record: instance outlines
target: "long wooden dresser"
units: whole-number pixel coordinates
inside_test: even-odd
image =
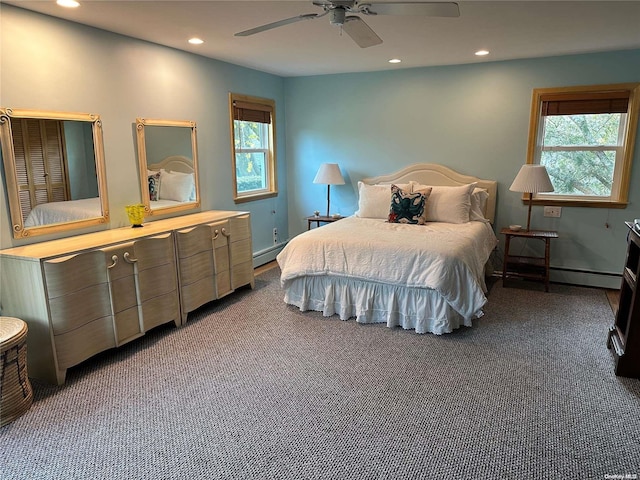
[[[102,351],[119,346],[141,336],[154,327],[173,321],[177,327],[187,322],[188,313],[245,285],[254,286],[250,217],[249,212],[208,211],[147,223],[141,228],[120,228],[8,249],[0,251],[0,302],[2,315],[16,317],[27,322],[29,330],[27,342],[29,376],[51,383],[64,384],[67,369]]]

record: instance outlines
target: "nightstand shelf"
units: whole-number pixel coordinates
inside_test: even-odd
[[[527,280],[542,281],[545,287],[547,293],[549,289],[549,273],[550,243],[551,239],[559,237],[556,231],[528,230],[530,231],[522,230],[515,231],[508,228],[503,228],[500,233],[505,235],[505,252],[503,266],[503,285],[505,285],[508,278],[522,278]],[[537,257],[518,255],[514,255],[510,253],[511,241],[514,238],[537,239],[545,242],[545,252],[543,257]]]

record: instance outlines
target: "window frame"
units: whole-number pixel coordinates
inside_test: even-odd
[[[233,194],[234,203],[241,203],[274,197],[278,195],[277,180],[277,168],[275,139],[276,137],[276,118],[275,100],[239,94],[230,92],[229,97],[230,130]],[[258,191],[247,193],[238,192],[238,184],[236,172],[236,162],[234,102],[236,101],[251,104],[255,104],[259,109],[264,110],[266,106],[270,111],[271,118],[267,128],[269,145],[267,151],[267,157],[265,163],[267,178],[267,188]],[[259,149],[260,153],[265,150]]]
[[[628,196],[635,143],[638,124],[638,114],[640,107],[640,83],[626,83],[620,84],[546,88],[533,89],[530,122],[527,156],[527,164],[540,164],[544,131],[544,121],[545,117],[542,113],[543,97],[556,94],[561,95],[579,94],[582,96],[592,94],[596,97],[604,93],[615,91],[627,91],[629,95],[627,110],[622,119],[625,124],[625,130],[620,157],[616,159],[616,163],[611,196],[604,199],[598,199],[591,196],[584,198],[577,196],[563,196],[559,197],[551,194],[537,193],[533,195],[532,203],[538,205],[572,206],[605,208],[625,208],[628,204]],[[522,201],[528,204],[529,200],[528,194],[523,194]]]

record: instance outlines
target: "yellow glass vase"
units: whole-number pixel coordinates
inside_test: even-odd
[[[141,227],[144,220],[144,214],[145,212],[143,204],[136,204],[130,205],[125,206],[129,221],[133,228]]]

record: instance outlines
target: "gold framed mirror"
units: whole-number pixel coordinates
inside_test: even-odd
[[[66,231],[107,223],[109,219],[102,127],[99,115],[93,114],[0,108],[0,134],[7,195],[14,239]]]
[[[147,215],[171,213],[200,207],[200,197],[198,177],[196,123],[192,121],[157,120],[137,118],[136,123],[138,158],[142,201]]]

